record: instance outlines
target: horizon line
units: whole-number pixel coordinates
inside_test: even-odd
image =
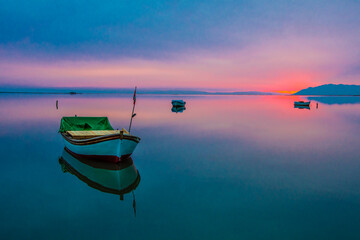
[[[9,85],[0,87],[0,93],[64,93],[64,94],[72,92],[75,93],[133,93],[134,88],[109,88],[105,87],[101,88],[91,87],[47,87],[25,86],[20,86]],[[246,90],[223,89],[189,88],[166,88],[168,87],[159,88],[153,87],[155,88],[144,87],[136,90],[138,94],[165,94],[169,93],[174,94],[178,93],[181,94],[225,94],[234,94],[232,95],[241,94],[248,94],[252,95],[257,94],[262,94],[266,95],[275,94],[293,94],[299,91],[292,91],[280,90],[268,91]]]

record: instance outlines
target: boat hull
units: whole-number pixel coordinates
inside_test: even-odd
[[[64,134],[62,134],[64,140],[64,144],[67,150],[71,152],[76,155],[81,156],[87,157],[95,160],[100,159],[101,161],[114,162],[118,162],[128,157],[132,154],[136,147],[139,142],[139,139],[135,137],[131,138],[132,137],[120,139],[120,136],[105,136],[91,139],[81,140],[75,140],[71,139]]]
[[[186,104],[178,103],[173,103],[172,106],[175,107],[184,107],[185,105]]]
[[[294,102],[294,105],[297,106],[309,106],[310,104],[310,102]]]
[[[172,100],[172,103],[173,107],[184,107],[186,103],[185,101],[181,100]]]

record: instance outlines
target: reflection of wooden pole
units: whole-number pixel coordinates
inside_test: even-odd
[[[134,191],[132,191],[133,199],[133,204],[134,214],[136,218],[136,203]]]

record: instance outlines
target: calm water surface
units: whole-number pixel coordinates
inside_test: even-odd
[[[134,166],[139,172],[142,179],[134,191],[136,206],[136,217],[134,213],[132,192],[125,194],[123,202],[117,194],[101,192],[74,174],[64,171],[58,159],[64,154],[61,136],[57,133],[61,116],[108,116],[114,128],[128,127],[132,104],[131,96],[93,95],[11,95],[1,94],[0,99],[0,150],[2,155],[0,173],[0,234],[3,239],[360,239],[360,101],[352,99],[313,99],[311,109],[295,109],[292,102],[299,97],[270,96],[181,96],[187,102],[186,109],[181,113],[171,112],[171,100],[179,97],[138,95],[132,133],[143,138],[133,155]],[[58,98],[59,110],[54,106]],[[316,100],[320,106],[316,110]]]

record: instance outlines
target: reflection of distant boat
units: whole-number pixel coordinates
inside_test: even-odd
[[[294,108],[301,109],[306,109],[310,110],[310,106],[304,106],[294,105]]]
[[[68,172],[74,175],[89,186],[100,191],[113,194],[120,195],[121,200],[124,194],[131,192],[136,189],[140,182],[140,176],[138,171],[135,167],[131,158],[128,158],[120,163],[111,163],[100,161],[96,161],[86,158],[78,156],[64,149],[63,153],[59,160],[59,162],[64,172]]]
[[[311,101],[306,102],[304,101],[295,101],[294,104],[294,106],[310,106]]]
[[[172,100],[172,103],[173,107],[184,107],[186,103],[185,101],[181,100]]]
[[[132,154],[140,140],[140,138],[129,134],[125,129],[121,130],[113,130],[113,129],[107,117],[62,117],[59,131],[61,134],[64,140],[65,147],[71,151],[77,154],[89,157],[98,158],[102,159],[104,161],[117,162],[128,157]]]
[[[176,113],[180,112],[178,113],[181,113],[185,110],[187,109],[184,107],[172,107],[171,111]]]

